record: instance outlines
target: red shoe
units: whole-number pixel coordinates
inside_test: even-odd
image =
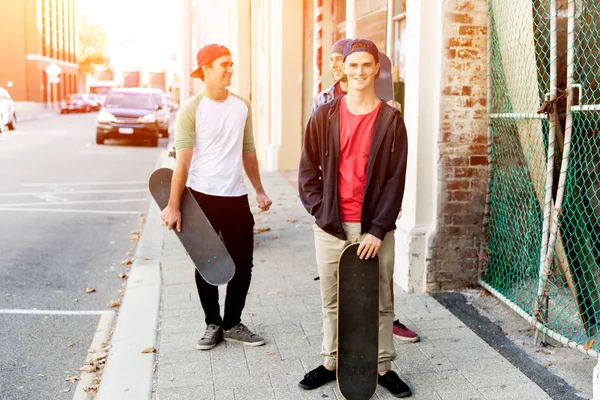
[[[393,323],[393,335],[397,338],[403,341],[408,342],[414,343],[419,341],[420,339],[419,335],[411,330],[401,323],[396,319]]]

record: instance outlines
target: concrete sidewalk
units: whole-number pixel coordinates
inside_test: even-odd
[[[43,103],[31,102],[15,102],[15,111],[17,115],[17,122],[22,122],[46,118],[48,118],[55,115],[59,115],[59,111],[52,109],[51,105],[47,105]]]
[[[266,346],[252,348],[224,341],[211,351],[198,351],[195,347],[204,330],[204,317],[194,283],[194,267],[175,235],[160,225],[157,207],[152,203],[128,285],[98,399],[126,399],[187,400],[216,399],[254,400],[273,399],[343,399],[334,382],[312,391],[301,390],[297,385],[303,375],[323,362],[319,354],[322,334],[319,283],[314,280],[316,273],[311,217],[304,210],[295,191],[279,173],[264,173],[263,183],[274,204],[270,212],[261,213],[253,206],[256,223],[255,250],[253,278],[242,320],[246,325],[267,339]],[[393,367],[414,390],[413,400],[517,399],[522,400],[551,399],[546,393],[428,294],[407,295],[395,287],[395,312],[402,322],[421,335],[421,343],[409,344],[395,340],[398,356]],[[160,269],[160,309],[156,304],[156,277],[157,265]],[[138,321],[145,314],[150,321],[134,324],[120,321],[135,316]],[[375,398],[384,399],[395,398],[379,386]],[[129,284],[137,288],[145,284],[150,288],[145,292],[130,292]],[[153,346],[158,350],[156,354],[141,354],[141,349]],[[123,343],[136,344],[125,358]],[[151,272],[147,278],[140,271]],[[148,309],[144,310],[140,304],[148,304]],[[256,205],[252,194],[251,205]],[[164,162],[168,166],[174,160]]]

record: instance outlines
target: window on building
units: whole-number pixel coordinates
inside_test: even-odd
[[[398,77],[399,81],[404,82],[405,80],[406,52],[406,12],[397,13],[393,18],[394,24],[394,54],[392,62],[398,68]]]

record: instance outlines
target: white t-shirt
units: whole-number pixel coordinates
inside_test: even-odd
[[[215,101],[199,94],[187,100],[179,110],[177,116],[175,138],[176,152],[193,147],[193,155],[188,177],[187,186],[198,192],[218,196],[239,196],[247,194],[243,176],[242,153],[255,151],[252,130],[252,122],[250,105],[247,100],[231,92],[224,101]]]

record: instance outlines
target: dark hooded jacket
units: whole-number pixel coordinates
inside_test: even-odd
[[[395,223],[401,209],[404,191],[407,160],[407,135],[404,121],[399,111],[385,103],[381,105],[376,120],[368,160],[366,181],[361,212],[361,233],[369,233],[382,240],[386,233],[395,229]],[[341,224],[339,213],[338,182],[340,149],[339,144],[339,132],[340,124],[339,101],[343,97],[339,97],[319,107],[312,115],[306,129],[299,169],[298,179],[300,198],[307,211],[315,217],[316,224],[326,232],[345,241],[346,236]]]

